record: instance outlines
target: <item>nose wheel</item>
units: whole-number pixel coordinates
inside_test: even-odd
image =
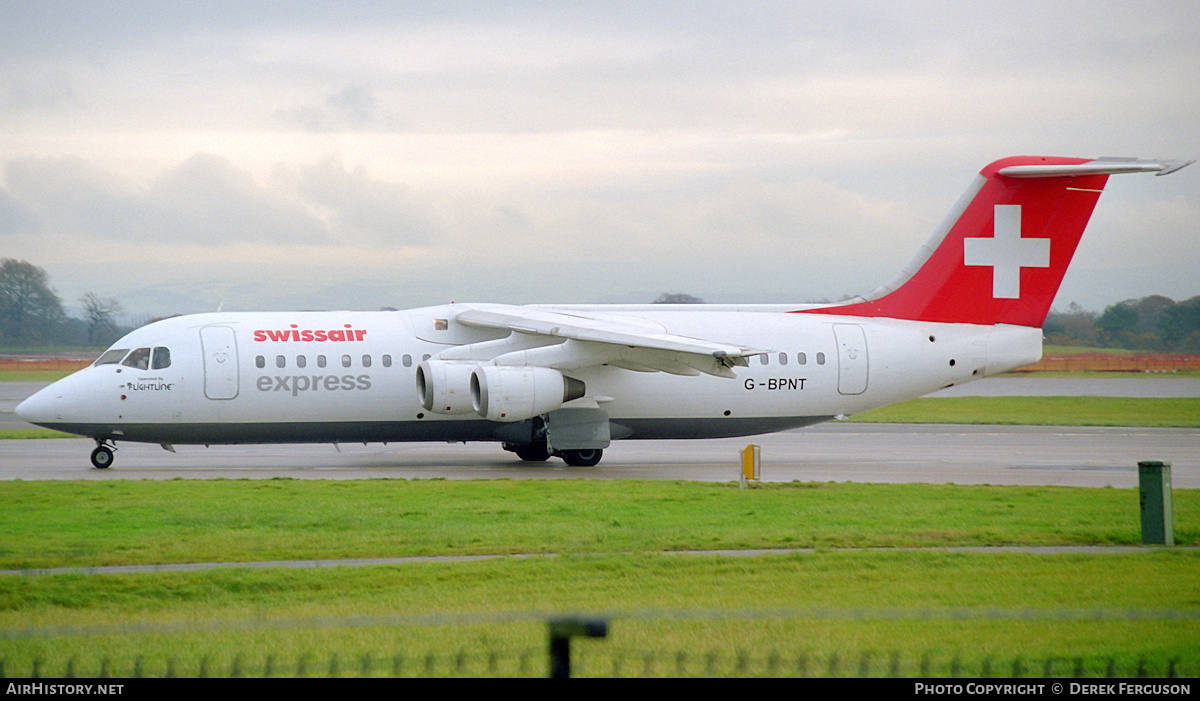
[[[114,449],[111,447],[102,443],[98,443],[98,446],[91,452],[91,462],[94,467],[98,469],[107,469],[113,463],[114,457]]]

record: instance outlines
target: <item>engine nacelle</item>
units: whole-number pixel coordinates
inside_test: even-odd
[[[430,359],[419,363],[416,372],[416,387],[419,399],[426,410],[441,414],[460,414],[472,412],[473,408],[471,393],[471,372],[478,365],[474,362],[467,363]]]
[[[525,420],[558,409],[564,403],[584,396],[586,390],[583,382],[566,376],[552,368],[529,366],[500,366],[488,365],[478,367],[471,373],[470,384],[473,410],[485,419],[500,422],[512,422]]]

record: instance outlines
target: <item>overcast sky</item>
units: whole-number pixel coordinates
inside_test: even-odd
[[[686,292],[713,302],[802,302],[867,293],[899,272],[984,164],[1012,154],[1200,158],[1200,3],[1194,2],[617,2],[5,2],[0,3],[0,254],[43,266],[68,306],[86,291],[120,299],[131,315],[234,309],[407,307],[451,301],[550,302],[648,302],[663,292]],[[1169,177],[1112,177],[1054,307],[1075,301],[1090,309],[1154,293],[1181,299],[1200,294],[1200,168],[1200,163]]]

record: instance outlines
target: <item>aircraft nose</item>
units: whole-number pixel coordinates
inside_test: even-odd
[[[21,402],[15,409],[15,413],[22,419],[30,423],[37,425],[52,423],[61,418],[59,408],[61,403],[55,393],[51,392],[48,386]]]

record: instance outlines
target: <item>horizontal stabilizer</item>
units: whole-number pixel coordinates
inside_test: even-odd
[[[1133,158],[1100,158],[1086,163],[1076,164],[1049,164],[1015,165],[999,169],[998,173],[1003,176],[1016,178],[1069,177],[1085,175],[1105,175],[1152,172],[1160,176],[1175,172],[1189,165],[1195,161],[1145,160]]]

